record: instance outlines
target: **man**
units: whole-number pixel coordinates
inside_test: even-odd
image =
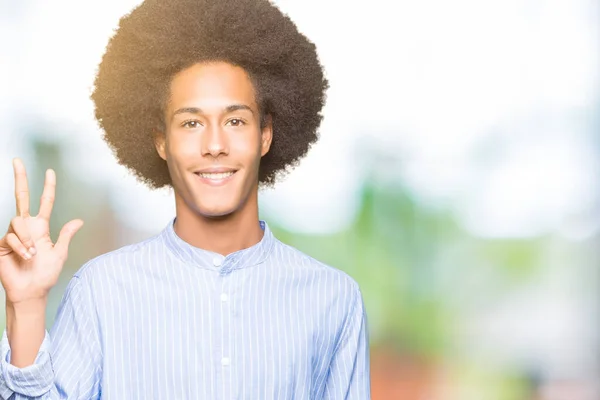
[[[177,214],[162,232],[147,240],[95,258],[83,266],[70,281],[51,332],[44,331],[47,294],[57,280],[67,255],[69,241],[84,222],[77,219],[66,224],[54,245],[47,230],[54,199],[56,177],[48,170],[38,216],[30,216],[26,170],[19,159],[14,161],[17,213],[0,244],[0,279],[6,291],[7,324],[0,367],[0,397],[8,399],[369,399],[368,329],[361,294],[356,282],[343,272],[323,264],[277,240],[258,215],[258,186],[271,185],[300,159],[316,140],[327,84],[313,46],[278,9],[265,0],[147,0],[121,21],[99,68],[92,97],[96,106],[96,116],[119,162],[152,188],[174,187]]]

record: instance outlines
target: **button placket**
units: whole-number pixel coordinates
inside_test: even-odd
[[[220,286],[220,290],[217,294],[220,307],[220,311],[222,334],[222,350],[220,363],[222,372],[224,393],[229,397],[229,393],[232,376],[234,366],[233,363],[235,361],[232,346],[231,316],[230,298],[229,293],[231,289],[231,274],[223,274],[222,272],[228,269],[231,260],[226,259],[222,262],[221,269],[221,273],[219,274]]]

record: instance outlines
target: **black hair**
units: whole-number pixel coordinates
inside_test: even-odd
[[[273,138],[270,151],[262,158],[259,169],[259,181],[261,185],[271,186],[278,177],[293,168],[317,139],[328,82],[324,75],[314,44],[301,34],[293,22],[268,0],[147,0],[121,19],[117,31],[110,40],[96,75],[94,90],[91,97],[95,104],[95,115],[104,133],[104,137],[120,163],[128,168],[143,182],[152,188],[159,188],[172,184],[166,163],[157,153],[154,144],[155,134],[164,131],[164,107],[172,77],[182,70],[197,63],[209,61],[224,61],[242,67],[249,75],[254,84],[261,114],[271,116],[273,126]]]

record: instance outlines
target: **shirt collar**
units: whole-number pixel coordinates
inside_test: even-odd
[[[166,246],[179,258],[183,261],[194,266],[218,271],[225,273],[236,269],[254,266],[263,262],[267,257],[271,249],[275,239],[268,225],[265,221],[259,220],[259,224],[264,232],[262,239],[254,245],[248,248],[236,251],[225,256],[218,253],[199,248],[191,245],[179,237],[174,230],[175,218],[168,223],[161,235]]]

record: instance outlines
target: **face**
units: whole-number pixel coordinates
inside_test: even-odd
[[[222,217],[239,211],[252,202],[256,203],[258,184],[258,170],[261,157],[267,153],[271,144],[272,132],[270,121],[261,129],[260,116],[253,84],[244,69],[223,62],[197,64],[180,72],[173,78],[170,88],[170,99],[165,111],[166,132],[157,136],[156,145],[158,153],[167,163],[176,197],[178,212],[180,207],[205,217]]]

